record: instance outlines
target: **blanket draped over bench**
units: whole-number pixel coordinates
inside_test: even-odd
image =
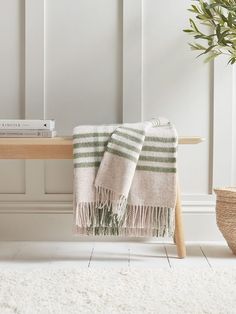
[[[159,118],[147,122],[116,125],[90,126],[79,126],[73,129],[74,177],[74,220],[73,233],[81,235],[110,235],[133,236],[154,236],[161,237],[173,235],[174,227],[174,211],[176,199],[176,153],[178,140],[176,131],[173,125],[165,118]]]

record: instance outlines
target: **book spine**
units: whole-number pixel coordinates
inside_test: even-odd
[[[53,120],[12,120],[8,119],[10,120],[0,120],[0,130],[17,129],[30,129],[49,130],[53,130],[55,127],[55,121]]]
[[[0,137],[3,138],[8,138],[13,137],[11,138],[22,137],[36,137],[47,138],[51,138],[56,136],[56,131],[34,130],[20,130],[10,131],[4,130],[6,131],[0,130]]]

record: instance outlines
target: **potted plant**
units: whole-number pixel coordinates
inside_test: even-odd
[[[205,61],[207,62],[222,54],[227,55],[229,64],[234,64],[236,61],[236,0],[213,0],[209,3],[203,0],[196,0],[189,10],[195,17],[189,19],[190,24],[190,28],[183,31],[194,37],[194,42],[189,44],[192,50],[196,50],[200,52],[198,56],[206,56]]]

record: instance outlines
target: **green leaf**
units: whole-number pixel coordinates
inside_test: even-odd
[[[217,46],[218,45],[213,45],[209,47],[208,47],[205,52],[205,54],[206,54],[211,51],[211,50]]]
[[[236,57],[231,57],[233,58],[230,58],[227,64],[234,64],[236,61]]]
[[[199,57],[203,55],[206,54],[212,50],[213,48],[217,46],[218,45],[213,45],[208,48],[203,52],[196,57]]]
[[[191,27],[197,32],[200,33],[195,23],[192,19],[189,19]]]
[[[195,5],[191,5],[192,8],[195,12],[200,13],[200,12],[197,6]]]
[[[216,27],[216,33],[218,40],[219,41],[220,41],[221,31],[220,33],[221,27],[219,23]]]
[[[228,23],[228,19],[222,14],[220,14],[220,16],[223,22]]]
[[[200,44],[196,43],[193,44],[189,43],[190,46],[192,50],[206,50],[206,48]]]
[[[228,23],[229,27],[232,27],[233,25],[233,20],[232,15],[229,11],[228,18]]]
[[[203,7],[204,11],[208,16],[212,18],[213,17],[211,12],[209,8],[207,3],[205,2],[203,2]]]
[[[189,33],[193,33],[194,31],[191,29],[184,29],[183,32]]]
[[[187,10],[193,13],[201,13],[196,5],[191,5],[191,8]]]

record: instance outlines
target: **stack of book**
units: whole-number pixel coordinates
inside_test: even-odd
[[[21,138],[28,137],[32,137],[51,138],[56,136],[55,125],[55,120],[29,120],[25,119],[25,120],[21,119],[17,120],[10,120],[12,119],[2,120],[0,118],[0,137],[23,137]]]

